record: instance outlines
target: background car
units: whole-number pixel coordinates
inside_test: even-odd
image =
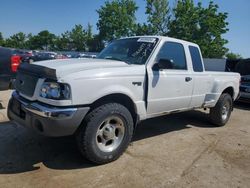
[[[78,59],[85,58],[97,58],[95,57],[99,54],[98,53],[90,52],[83,52],[85,53],[80,52],[78,53],[76,53],[72,55],[72,58],[80,58]]]
[[[237,72],[241,74],[240,94],[240,96],[239,100],[241,101],[250,102],[250,57],[249,59],[245,59],[238,62],[235,67],[235,72]]]
[[[24,50],[1,47],[0,48],[0,90],[6,90],[13,87],[14,79],[15,81],[16,72],[20,63],[32,63],[38,61],[50,60],[57,59],[78,58],[94,58],[96,57],[98,53],[84,52],[49,52],[45,51],[29,50]]]
[[[9,48],[0,47],[0,90],[6,90],[13,86],[12,85],[13,81],[15,78],[17,69],[20,64],[21,63],[25,53],[23,51]]]
[[[242,76],[241,78],[240,93],[240,100],[243,101],[249,101],[250,103],[250,75],[245,75],[247,76]]]
[[[57,53],[53,52],[41,52],[35,51],[37,52],[33,52],[33,54],[25,59],[25,63],[26,62],[30,63],[38,61],[49,60],[56,59],[56,57]]]

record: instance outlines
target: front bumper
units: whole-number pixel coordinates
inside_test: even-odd
[[[8,111],[8,115],[9,119],[20,125],[31,128],[40,134],[47,136],[55,137],[73,135],[81,123],[90,108],[88,107],[56,107],[29,101],[21,97],[15,92],[13,92],[12,96],[9,102]]]

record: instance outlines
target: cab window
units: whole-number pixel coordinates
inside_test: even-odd
[[[157,61],[158,63],[160,59],[169,60],[172,62],[172,66],[168,69],[186,70],[187,70],[186,58],[184,48],[182,44],[174,42],[166,42],[162,47],[159,52],[157,56]]]
[[[203,66],[201,58],[200,52],[198,48],[193,46],[189,46],[189,49],[191,56],[193,67],[194,72],[203,72]]]

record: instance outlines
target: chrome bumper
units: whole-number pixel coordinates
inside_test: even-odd
[[[32,102],[25,99],[21,97],[14,91],[10,100],[8,108],[8,115],[9,119],[14,121],[16,123],[34,129],[41,134],[48,136],[65,136],[74,134],[74,133],[81,124],[82,121],[89,110],[89,107],[57,107],[44,105],[36,102]]]

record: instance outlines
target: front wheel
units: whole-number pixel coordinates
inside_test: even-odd
[[[125,151],[129,144],[131,140],[133,133],[133,120],[131,114],[127,108],[120,104],[116,103],[109,103],[96,108],[89,113],[86,117],[81,127],[78,131],[76,135],[77,144],[80,151],[86,159],[95,163],[100,164],[104,164],[115,160]]]
[[[210,111],[210,119],[212,123],[218,126],[222,126],[226,124],[228,121],[230,117],[232,109],[233,109],[233,103],[232,98],[229,94],[225,93],[223,93],[220,97],[215,107],[211,108]]]

